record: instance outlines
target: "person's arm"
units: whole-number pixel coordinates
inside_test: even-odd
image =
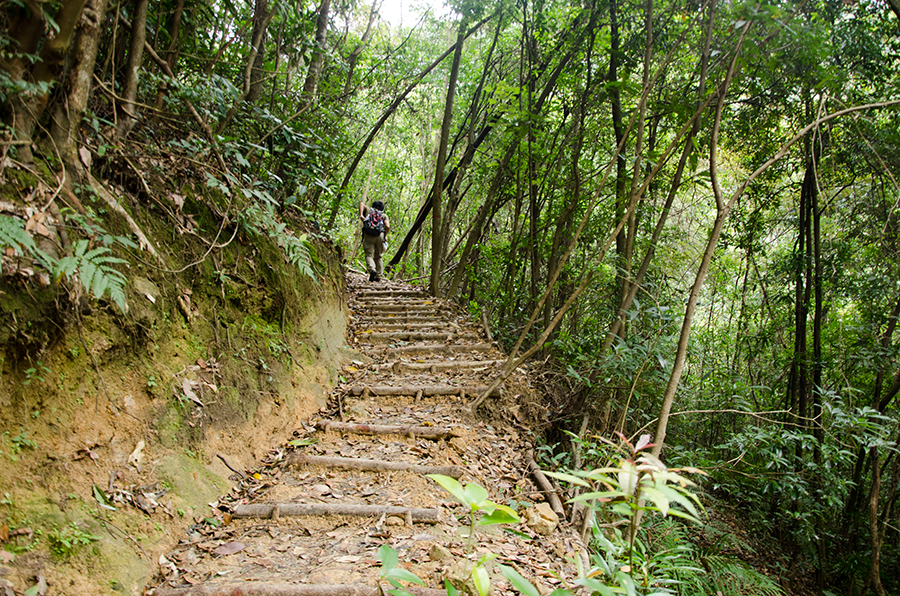
[[[360,220],[363,220],[365,217],[364,213],[365,211],[365,207],[364,203],[360,202],[358,212]]]
[[[385,235],[390,231],[390,225],[389,218],[385,215],[384,217],[384,221]]]

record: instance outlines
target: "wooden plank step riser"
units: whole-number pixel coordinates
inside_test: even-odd
[[[367,391],[370,395],[379,396],[415,396],[421,394],[422,397],[442,396],[451,395],[480,395],[487,390],[488,386],[473,386],[465,387],[443,386],[415,386],[405,387],[383,386],[373,386],[367,387],[357,386],[349,388],[348,393],[355,396],[360,395]],[[502,388],[497,388],[491,394],[491,396],[498,396],[502,395]]]
[[[417,438],[437,440],[455,437],[464,435],[460,430],[442,427],[416,426],[376,425],[350,423],[322,420],[316,423],[316,428],[323,431],[345,432],[368,435],[387,435],[391,434],[413,436]]]
[[[379,364],[372,367],[375,370],[391,370],[395,373],[403,371],[438,371],[471,370],[488,369],[503,365],[506,361],[500,360],[464,361],[456,362],[440,360],[432,362],[403,362],[397,361],[389,363]]]
[[[441,345],[408,346],[389,349],[387,355],[431,354],[444,353],[457,354],[462,353],[485,352],[493,349],[493,345],[482,343],[477,344]]]
[[[415,314],[430,313],[428,314],[444,315],[450,312],[450,309],[424,304],[420,306],[416,305],[406,306],[402,306],[394,304],[375,304],[377,305],[363,307],[363,312],[370,314],[400,313],[405,314],[411,313]]]
[[[296,453],[287,458],[287,465],[296,466],[306,465],[345,469],[380,472],[389,471],[406,471],[416,474],[440,474],[456,478],[462,477],[463,470],[454,466],[440,466],[413,464],[403,462],[374,460],[358,458],[330,457],[317,456],[301,453]]]
[[[252,503],[235,506],[232,512],[233,517],[275,518],[282,516],[308,516],[339,515],[369,517],[376,517],[383,515],[411,516],[413,521],[429,523],[439,523],[440,510],[434,509],[413,508],[394,506],[308,503]]]
[[[402,341],[407,342],[431,340],[434,341],[450,341],[455,339],[468,340],[476,340],[480,338],[474,333],[448,333],[384,332],[374,332],[372,333],[362,333],[355,336],[359,342],[366,343],[389,343],[393,341]]]
[[[175,588],[167,587],[158,587],[152,591],[153,596],[382,596],[382,591],[380,587],[361,584],[299,584],[260,582],[246,582],[238,583],[232,582],[218,585],[199,585]],[[408,586],[403,589],[417,596],[446,596],[446,589],[424,588],[416,586]]]

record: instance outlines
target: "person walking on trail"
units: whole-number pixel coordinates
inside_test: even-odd
[[[384,212],[384,205],[382,201],[377,200],[372,203],[372,208],[367,209],[363,203],[359,203],[359,217],[363,224],[363,235],[362,242],[370,281],[379,281],[383,270],[382,256],[386,247],[386,235],[390,229],[389,219]]]

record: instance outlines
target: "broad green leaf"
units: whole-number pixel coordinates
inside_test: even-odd
[[[383,574],[384,579],[394,579],[413,583],[424,586],[427,584],[423,580],[408,570],[398,567],[394,567]]]
[[[663,516],[667,516],[670,505],[669,498],[660,491],[652,487],[644,487],[641,492],[641,497],[648,499],[653,502],[653,503]]]
[[[427,476],[436,482],[446,490],[463,505],[470,506],[463,488],[458,481],[451,477],[438,474],[428,474]]]
[[[613,589],[605,584],[595,579],[589,578],[578,578],[574,583],[585,587],[593,592],[598,593],[602,596],[616,596]]]
[[[490,578],[486,569],[480,565],[476,565],[472,571],[472,578],[479,596],[487,596],[491,587]]]
[[[520,520],[519,516],[509,507],[502,505],[496,505],[496,509],[483,517],[478,521],[477,525],[488,525],[510,523],[518,523]]]
[[[393,548],[387,545],[381,545],[377,551],[377,557],[382,565],[382,574],[383,576],[389,571],[395,568],[399,562],[397,553]]]
[[[544,474],[551,477],[577,485],[585,487],[590,489],[590,484],[581,478],[568,474],[547,471],[543,471]]]
[[[516,590],[525,596],[540,596],[540,592],[525,578],[513,568],[505,565],[498,565],[501,573],[513,586]]]
[[[606,502],[614,498],[622,497],[626,496],[620,491],[602,491],[600,492],[595,492],[583,493],[569,500],[569,502],[581,502],[595,500],[603,502]]]
[[[466,499],[465,503],[477,509],[481,505],[487,503],[490,508],[494,504],[488,501],[488,491],[476,483],[470,483],[465,486],[464,493]]]

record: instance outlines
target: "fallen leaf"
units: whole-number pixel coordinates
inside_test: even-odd
[[[15,554],[9,552],[5,550],[0,550],[0,563],[4,564],[8,564],[15,560]]]
[[[223,556],[231,555],[241,551],[246,548],[246,544],[239,542],[229,542],[214,549],[213,553]]]
[[[8,541],[9,537],[9,529],[8,525],[4,523],[5,524],[0,524],[0,541]]]
[[[92,156],[90,150],[82,146],[78,151],[80,159],[86,168],[90,169],[91,164],[92,160]]]
[[[186,378],[182,379],[182,389],[186,397],[187,397],[192,401],[200,406],[205,406],[193,390],[193,386],[196,382]]]

